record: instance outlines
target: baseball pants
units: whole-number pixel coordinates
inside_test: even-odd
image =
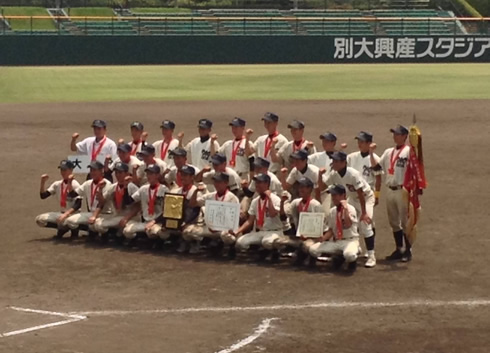
[[[89,224],[88,222],[89,218],[93,216],[93,212],[81,212],[79,213],[71,216],[66,219],[66,224],[69,228],[73,230],[79,228],[79,226],[84,225],[88,225],[89,230],[91,231],[95,231],[94,224]]]
[[[406,231],[408,216],[408,202],[404,196],[404,192],[402,189],[396,190],[387,189],[386,202],[387,206],[387,210],[389,222],[393,232],[397,232],[403,230],[405,233]]]
[[[37,216],[35,220],[38,226],[43,227],[47,227],[49,223],[50,224],[56,224],[58,229],[68,229],[66,222],[67,218],[62,224],[58,225],[57,223],[57,219],[64,213],[60,212],[49,212]]]
[[[146,233],[149,239],[154,239],[159,238],[164,240],[169,238],[170,234],[171,233],[164,229],[162,225],[158,224],[153,225],[149,230],[146,230],[146,226],[147,222],[133,221],[129,221],[123,229],[123,233],[124,237],[128,239],[132,239],[136,237],[137,233]]]
[[[357,257],[359,245],[359,241],[356,237],[356,239],[347,239],[336,241],[328,241],[314,244],[310,246],[309,251],[310,255],[316,258],[320,257],[323,254],[333,255],[337,255],[341,254],[347,262],[353,262],[357,260]]]
[[[237,250],[241,251],[245,251],[252,245],[262,245],[266,249],[272,250],[274,242],[280,238],[283,234],[282,231],[259,231],[257,232],[252,232],[244,235],[240,237],[236,240],[236,245]]]
[[[348,203],[352,205],[356,210],[357,215],[358,219],[358,224],[359,232],[364,238],[368,238],[374,235],[373,224],[368,224],[360,220],[362,212],[361,205],[358,199],[348,199]],[[375,199],[373,194],[371,194],[365,198],[365,204],[366,212],[368,216],[371,220],[373,219]]]

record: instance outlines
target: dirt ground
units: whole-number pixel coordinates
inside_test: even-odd
[[[14,311],[9,306],[63,312],[90,312],[87,319],[65,325],[8,337],[0,337],[0,352],[105,352],[109,353],[150,352],[280,352],[487,352],[490,345],[490,278],[485,261],[490,251],[490,239],[487,235],[489,213],[487,204],[488,146],[490,101],[299,101],[265,102],[154,102],[0,105],[0,136],[5,155],[0,167],[1,180],[0,211],[2,218],[0,259],[0,334],[63,320],[54,316]],[[129,123],[135,119],[144,122],[152,142],[160,138],[159,125],[162,119],[173,119],[186,134],[186,140],[195,135],[198,118],[212,118],[221,142],[230,136],[227,122],[234,116],[245,117],[257,135],[264,133],[260,119],[265,111],[277,112],[281,118],[281,131],[289,136],[286,126],[288,121],[298,117],[307,123],[306,135],[319,146],[319,132],[333,131],[354,150],[354,137],[359,130],[372,131],[380,151],[392,144],[389,128],[399,123],[409,125],[415,112],[423,133],[427,176],[430,184],[422,199],[423,213],[413,259],[409,264],[388,264],[380,261],[374,269],[359,268],[352,277],[331,272],[323,263],[316,271],[297,270],[284,262],[277,265],[259,265],[249,261],[212,260],[205,254],[194,257],[144,251],[125,251],[109,246],[88,245],[83,241],[56,243],[50,240],[53,231],[36,227],[34,216],[57,207],[54,200],[40,201],[38,194],[40,174],[48,173],[52,182],[58,177],[57,163],[69,154],[70,135],[76,131],[83,136],[90,135],[90,123],[95,117],[108,120],[108,135],[114,139],[129,136]],[[393,250],[383,197],[376,211],[378,257],[382,258]],[[253,334],[264,319],[274,318],[269,328],[249,344],[232,346]],[[223,309],[192,311],[187,308],[213,308]],[[475,300],[485,301],[476,306]]]

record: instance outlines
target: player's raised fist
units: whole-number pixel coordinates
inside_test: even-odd
[[[284,175],[288,174],[288,169],[286,168],[281,168],[281,173]]]
[[[106,181],[105,180],[101,180],[98,184],[98,186],[102,188],[105,187],[106,183]]]
[[[248,188],[249,184],[250,183],[246,180],[241,180],[241,187],[244,188]]]
[[[254,130],[249,128],[249,129],[246,130],[246,135],[250,137],[252,134],[253,136]]]
[[[137,164],[133,166],[133,172],[135,172],[139,169],[140,165]]]
[[[184,137],[184,132],[180,132],[177,134],[177,138],[180,140],[182,140]]]
[[[120,144],[124,144],[124,142],[125,142],[123,138],[122,138],[118,139],[118,140],[117,144],[120,145]]]
[[[70,182],[74,179],[74,175],[72,174],[70,174],[68,178],[68,179]]]
[[[274,146],[278,143],[278,139],[277,138],[273,138],[272,141],[272,146]]]
[[[79,133],[73,133],[72,135],[72,139],[78,139],[79,135]]]
[[[124,180],[125,185],[127,186],[128,183],[129,185],[130,181],[131,183],[133,179],[132,176],[126,176]]]
[[[266,190],[264,193],[265,196],[269,198],[270,198],[271,194],[271,191],[270,190]]]
[[[48,174],[44,174],[41,176],[41,180],[44,181],[48,180],[49,178]]]
[[[348,145],[347,143],[341,143],[340,147],[342,148],[340,149],[345,149],[349,146]]]
[[[214,141],[216,141],[218,138],[217,134],[212,134],[211,136],[211,140]]]
[[[319,171],[319,175],[324,175],[326,173],[326,169],[325,168],[321,168]]]
[[[211,167],[210,166],[206,166],[202,168],[202,171],[205,173],[211,171]]]
[[[307,141],[307,148],[309,149],[313,149],[314,145],[315,144],[311,141]]]
[[[110,155],[106,155],[105,160],[105,161],[109,162],[112,158]]]
[[[204,192],[206,188],[205,184],[203,183],[199,183],[197,186],[197,190],[200,192]]]
[[[374,142],[370,144],[369,148],[370,152],[373,152],[377,147],[376,142],[375,144]]]
[[[148,137],[148,132],[144,131],[141,136],[142,141],[145,142]]]

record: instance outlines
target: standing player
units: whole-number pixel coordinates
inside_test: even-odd
[[[132,140],[129,144],[131,148],[131,156],[135,156],[138,154],[137,153],[141,152],[142,146],[145,144],[148,133],[144,132],[144,126],[141,122],[135,121],[131,123],[130,128],[132,139]]]
[[[395,143],[395,147],[386,149],[377,164],[374,155],[375,144],[371,144],[370,152],[372,159],[373,168],[375,172],[383,171],[385,174],[385,183],[387,187],[387,194],[386,199],[389,222],[393,232],[396,248],[394,252],[385,259],[390,260],[400,260],[407,262],[411,260],[412,256],[410,243],[406,237],[405,233],[408,217],[408,202],[404,197],[403,186],[410,152],[410,148],[406,143],[409,131],[406,127],[399,125],[395,128],[390,130],[393,134],[393,139]]]
[[[308,158],[309,163],[316,166],[321,169],[324,168],[328,174],[330,171],[332,161],[331,157],[335,150],[337,139],[336,135],[330,132],[319,135],[322,142],[322,146],[324,150],[323,152],[318,152],[311,154]]]
[[[254,148],[256,152],[256,157],[261,157],[268,160],[271,164],[269,169],[272,173],[277,174],[280,170],[281,166],[280,163],[276,163],[272,162],[271,155],[271,150],[273,149],[278,150],[288,143],[287,138],[278,132],[277,129],[279,118],[276,114],[267,112],[262,119],[264,122],[264,126],[268,134],[258,137],[254,144]]]
[[[73,134],[70,147],[71,151],[90,156],[92,161],[98,160],[103,166],[106,156],[110,156],[114,160],[117,156],[117,147],[114,141],[110,139],[106,136],[107,129],[106,128],[106,122],[102,120],[94,120],[91,126],[93,129],[94,135],[93,137],[89,137],[80,142],[76,142],[79,136],[78,132]]]
[[[199,137],[192,140],[186,145],[187,156],[191,164],[195,166],[201,171],[205,166],[209,166],[211,156],[215,154],[219,149],[219,145],[216,135],[210,135],[213,125],[212,121],[205,119],[200,119],[198,125],[198,129]],[[178,137],[183,138],[182,132]],[[180,147],[182,147],[182,140],[180,140]]]
[[[227,166],[235,171],[239,175],[242,180],[249,180],[250,164],[249,159],[254,153],[253,143],[249,141],[253,133],[253,129],[247,129],[245,132],[246,121],[240,118],[235,118],[229,123],[234,139],[226,141],[219,149],[219,152],[224,154],[228,162]]]
[[[155,165],[159,166],[161,172],[161,176],[160,181],[163,182],[164,172],[167,168],[165,163],[160,159],[155,157],[155,147],[147,143],[142,149],[138,156],[143,160],[141,166],[133,166],[133,181],[136,185],[141,186],[147,183],[146,173],[146,168],[150,165]]]
[[[296,184],[301,178],[305,177],[312,181],[315,189],[317,188],[318,182],[319,168],[314,165],[308,163],[308,152],[305,150],[297,150],[290,155],[290,159],[292,160],[292,164],[293,168],[289,173],[287,168],[281,168],[281,179],[282,185],[285,190],[290,191]]]
[[[293,167],[290,158],[291,154],[297,151],[302,150],[306,150],[309,156],[310,155],[317,152],[312,142],[308,141],[304,138],[304,130],[305,126],[303,121],[294,120],[287,126],[290,130],[293,140],[284,145],[277,151],[274,149],[271,150],[271,158],[274,163],[278,163],[282,166],[287,168],[289,172]]]
[[[62,179],[54,182],[46,190],[45,185],[49,177],[47,174],[41,175],[40,196],[43,200],[55,194],[59,200],[60,212],[52,212],[44,213],[36,217],[36,223],[41,227],[55,228],[57,231],[56,239],[61,239],[63,236],[69,229],[66,224],[65,220],[75,212],[75,206],[76,198],[69,196],[68,189],[68,184],[70,181],[70,176],[73,173],[74,165],[70,160],[63,160],[58,167],[59,168]],[[78,188],[79,184],[76,180],[72,180],[72,184],[74,188]],[[72,237],[75,238],[78,234],[77,230],[72,230]]]
[[[174,122],[169,120],[164,120],[160,126],[162,133],[163,139],[153,143],[158,157],[166,163],[168,168],[172,167],[174,164],[172,156],[170,152],[179,146],[179,140],[173,137],[173,134],[176,126]]]

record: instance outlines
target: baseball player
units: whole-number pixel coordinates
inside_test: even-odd
[[[105,192],[102,192],[102,188],[98,188],[100,193],[99,198],[103,203],[109,202],[115,213],[109,214],[102,214],[95,220],[94,227],[95,231],[102,235],[104,240],[108,238],[108,233],[111,232],[115,235],[117,243],[122,244],[124,239],[121,228],[119,228],[119,224],[126,214],[127,215],[131,210],[131,203],[132,205],[131,195],[137,192],[139,188],[134,183],[130,182],[131,176],[129,165],[118,161],[113,168],[115,172],[116,182],[110,185]],[[104,187],[104,183],[102,180],[99,184]]]
[[[79,136],[78,132],[72,135],[71,146],[71,151],[81,154],[89,155],[92,161],[98,160],[103,166],[106,156],[110,156],[114,160],[117,156],[117,147],[114,141],[108,138],[106,135],[107,129],[105,120],[93,120],[92,126],[95,135],[87,138],[80,142],[76,142]]]
[[[94,239],[97,234],[94,227],[95,221],[101,214],[108,214],[112,213],[111,205],[109,203],[103,204],[97,196],[99,188],[102,188],[103,192],[106,192],[110,186],[110,182],[106,179],[103,178],[103,164],[96,160],[94,160],[89,164],[90,172],[90,179],[86,181],[81,185],[75,188],[76,185],[73,181],[71,176],[71,182],[68,183],[68,188],[69,196],[73,198],[79,197],[85,199],[86,205],[87,203],[88,212],[81,212],[72,215],[66,219],[66,224],[70,229],[75,230],[80,228],[89,230],[89,239]]]
[[[343,185],[346,189],[348,193],[347,202],[355,208],[359,222],[359,232],[365,238],[370,238],[374,236],[374,232],[372,226],[372,220],[375,201],[374,193],[369,185],[359,172],[351,167],[347,167],[347,156],[345,152],[341,151],[336,151],[332,156],[333,161],[332,166],[332,171],[327,175],[325,183],[328,185]],[[366,241],[366,245],[370,248],[365,266],[369,268],[376,266],[376,261],[374,251],[374,239]],[[319,178],[320,189],[326,189],[322,175],[325,170],[321,170]]]
[[[217,137],[214,133],[212,136],[210,134],[212,130],[213,122],[207,119],[200,119],[198,125],[199,137],[192,140],[186,145],[187,157],[190,161],[192,165],[196,166],[200,170],[209,165],[211,156],[215,154],[219,149],[219,144],[217,141]],[[183,132],[179,134],[180,142],[179,147],[182,147]]]
[[[347,271],[354,272],[357,266],[357,257],[359,241],[357,213],[354,207],[346,201],[346,188],[342,185],[334,185],[329,191],[332,197],[332,203],[335,205],[331,209],[327,218],[328,226],[328,230],[319,241],[309,247],[310,255],[318,259],[322,254],[337,255],[333,260],[333,266],[337,269],[341,267],[345,260],[347,263]]]
[[[281,168],[281,182],[284,190],[290,191],[296,184],[301,178],[305,177],[309,179],[313,182],[315,190],[318,187],[318,182],[319,168],[314,165],[308,163],[308,151],[304,150],[297,150],[290,155],[290,159],[292,160],[292,169],[289,173],[287,168]]]
[[[309,156],[310,155],[317,152],[312,141],[307,141],[304,137],[304,130],[305,126],[304,122],[298,120],[294,120],[287,126],[290,130],[293,140],[285,144],[277,151],[274,149],[271,150],[271,158],[272,162],[277,163],[289,170],[293,168],[290,158],[291,154],[297,151],[302,150],[306,150]]]
[[[74,164],[68,160],[63,160],[58,167],[59,168],[62,179],[54,182],[46,189],[45,184],[49,177],[46,173],[41,176],[40,191],[40,196],[43,200],[53,195],[57,196],[59,202],[60,210],[59,212],[52,212],[44,213],[36,217],[36,223],[41,227],[55,228],[57,231],[56,239],[61,239],[63,236],[69,229],[66,224],[66,219],[74,213],[76,208],[80,208],[80,206],[76,207],[75,202],[79,202],[81,201],[68,195],[68,184],[74,168]],[[73,239],[78,236],[78,230],[72,230],[71,234]],[[76,189],[80,186],[77,181],[73,179],[72,184]]]
[[[133,181],[136,185],[141,186],[147,183],[146,170],[149,165],[158,165],[161,172],[160,181],[163,182],[164,172],[167,168],[165,162],[160,159],[155,157],[155,147],[150,144],[146,144],[142,149],[138,156],[142,161],[141,168],[140,165],[135,165],[133,168]]]
[[[170,152],[179,146],[179,140],[173,137],[173,134],[176,126],[174,122],[169,120],[163,120],[160,126],[162,133],[163,139],[153,143],[158,157],[166,163],[168,168],[172,167],[174,164],[171,153]]]
[[[182,187],[182,182],[180,172],[183,167],[187,165],[193,167],[196,173],[200,173],[200,170],[193,165],[187,164],[187,152],[185,149],[178,147],[170,152],[174,165],[165,171],[165,183],[170,189],[173,192],[175,188]]]
[[[219,149],[219,152],[225,155],[228,162],[227,166],[232,169],[244,180],[249,180],[250,164],[249,159],[254,153],[253,143],[249,140],[253,133],[253,129],[247,129],[245,132],[246,121],[240,118],[236,117],[229,124],[234,138],[225,142]]]
[[[136,157],[137,153],[141,152],[142,147],[145,143],[148,136],[148,133],[144,131],[144,126],[141,122],[135,121],[131,123],[130,128],[132,139],[132,140],[129,144],[131,148],[130,155]],[[120,141],[123,142],[125,141]]]
[[[351,153],[347,157],[347,166],[352,168],[358,171],[366,181],[374,192],[375,198],[375,206],[379,203],[379,199],[381,183],[381,174],[373,171],[373,166],[368,148],[373,141],[373,135],[367,132],[361,131],[356,138],[358,142],[359,151]],[[372,237],[364,238],[367,251],[368,260],[366,263],[367,267],[374,267],[376,263],[376,259],[374,255],[375,239],[375,233],[374,221],[373,223],[373,231],[374,235]],[[379,156],[373,153],[373,157],[375,164],[379,164]]]
[[[319,136],[322,142],[322,146],[324,150],[323,152],[317,152],[309,155],[308,159],[308,163],[316,166],[321,169],[324,168],[328,174],[330,171],[332,161],[331,156],[335,151],[335,148],[337,140],[337,136],[331,132],[327,132]]]
[[[122,143],[117,146],[117,153],[118,157],[112,161],[108,155],[106,158],[104,166],[104,175],[107,180],[112,180],[112,174],[115,170],[115,166],[119,163],[123,163],[128,166],[130,175],[132,175],[136,165],[136,170],[144,163],[137,158],[137,157],[132,154],[132,148],[130,144],[126,143]]]
[[[386,149],[380,158],[379,163],[377,163],[374,154],[375,144],[371,144],[370,151],[372,158],[373,171],[378,172],[383,171],[385,175],[385,183],[387,187],[387,191],[386,200],[389,222],[394,234],[396,248],[394,252],[385,259],[390,260],[400,260],[404,262],[409,262],[412,258],[411,246],[405,235],[405,231],[408,218],[408,202],[404,199],[403,186],[410,151],[410,147],[406,143],[409,131],[406,127],[399,125],[397,127],[389,130],[393,133],[393,138],[395,143],[395,147]]]
[[[257,138],[254,144],[254,149],[256,152],[256,157],[261,157],[271,162],[269,170],[276,175],[280,170],[281,166],[280,163],[276,163],[272,162],[271,155],[271,149],[280,150],[284,145],[288,143],[287,138],[278,132],[277,129],[279,118],[276,114],[267,112],[262,119],[264,122],[264,126],[267,131],[267,135],[263,135]]]
[[[168,188],[160,183],[161,169],[158,164],[150,164],[145,167],[146,178],[148,183],[142,186],[131,196],[131,200],[134,204],[130,212],[124,216],[119,225],[123,230],[123,235],[129,240],[128,247],[134,247],[137,236],[141,233],[145,233],[148,238],[152,240],[160,239],[166,239],[169,235],[163,226],[154,221],[163,213],[163,205],[164,195],[168,192]],[[132,219],[141,212],[141,220]]]
[[[228,235],[223,236],[225,243],[231,243],[236,239],[236,246],[237,251],[245,251],[252,245],[261,245],[266,251],[261,253],[261,258],[265,258],[270,251],[274,249],[273,243],[283,235],[284,226],[280,216],[280,207],[281,201],[280,197],[274,194],[269,190],[270,182],[270,177],[266,174],[259,174],[254,177],[256,187],[256,191],[260,195],[253,199],[249,210],[248,211],[249,217],[245,223],[235,232],[230,230]],[[254,231],[244,235],[243,232],[255,225]]]
[[[200,182],[201,181],[206,185],[209,192],[215,191],[214,187],[213,176],[217,173],[226,173],[229,177],[229,183],[228,187],[230,191],[236,195],[238,191],[241,186],[241,180],[239,175],[231,168],[227,166],[227,160],[225,155],[221,153],[217,153],[212,156],[210,160],[214,169],[212,171],[210,167],[206,166],[201,171],[196,177],[196,181]]]

